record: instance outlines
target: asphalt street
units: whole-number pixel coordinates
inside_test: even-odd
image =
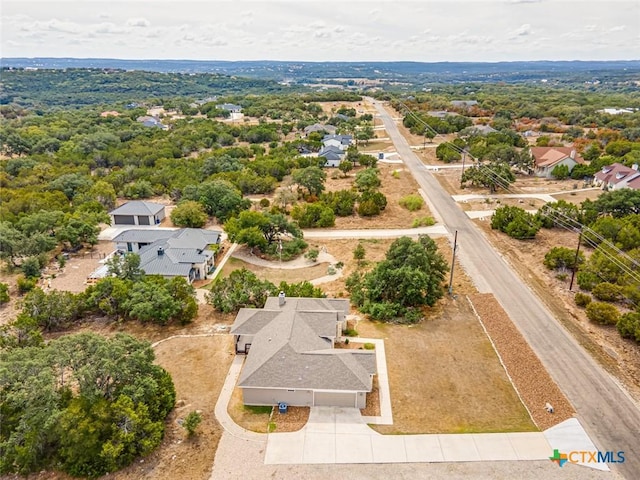
[[[458,259],[481,292],[492,292],[536,353],[553,378],[576,409],[578,418],[600,451],[625,451],[625,462],[620,464],[609,464],[611,468],[630,480],[640,478],[640,411],[628,395],[619,385],[577,342],[544,306],[538,298],[494,249],[479,230],[426,168],[410,148],[408,142],[400,133],[394,121],[379,102],[369,99],[374,104],[395,147],[402,159],[430,200],[451,233],[458,231]]]

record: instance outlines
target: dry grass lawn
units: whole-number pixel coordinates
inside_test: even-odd
[[[356,326],[361,336],[384,337],[389,373],[394,425],[373,427],[379,432],[386,434],[454,433],[526,431],[536,431],[535,426],[512,386],[492,346],[467,302],[461,298],[457,301],[445,299],[439,307],[432,311],[429,319],[413,326],[392,325],[362,321]]]
[[[256,265],[231,257],[226,263],[220,273],[220,277],[225,277],[235,270],[245,268],[255,273],[260,279],[269,281],[277,285],[282,281],[286,281],[289,283],[296,283],[310,280],[327,275],[328,263],[320,263],[304,268],[290,269],[268,268]]]

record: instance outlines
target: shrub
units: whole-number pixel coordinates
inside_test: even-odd
[[[551,172],[551,175],[555,178],[559,180],[563,180],[567,178],[569,175],[569,167],[566,165],[556,165]]]
[[[364,344],[364,349],[367,350],[374,350],[375,348],[375,344],[373,343],[368,342]]]
[[[403,197],[399,201],[400,205],[405,208],[412,212],[421,209],[424,203],[424,201],[420,195],[411,194]]]
[[[403,310],[402,306],[396,303],[382,303],[376,302],[374,303],[370,303],[367,305],[363,306],[362,310],[369,314],[374,320],[390,320],[400,316]]]
[[[574,250],[564,247],[554,247],[548,251],[544,259],[544,264],[549,270],[558,269],[573,269],[576,263],[579,265],[583,263],[585,259],[583,254],[579,251],[577,263],[575,262],[576,256]]]
[[[586,313],[589,320],[595,323],[611,325],[616,324],[620,317],[620,313],[616,307],[608,303],[600,302],[591,302],[586,308]]]
[[[197,411],[191,411],[184,420],[182,425],[187,432],[188,436],[193,436],[196,432],[197,427],[199,426],[202,421],[202,415]]]
[[[491,228],[499,230],[516,239],[529,239],[534,238],[541,226],[534,216],[518,207],[503,206],[496,209],[491,220]]]
[[[358,208],[358,214],[361,216],[374,216],[380,214],[380,209],[378,205],[372,200],[367,200],[359,203]]]
[[[319,254],[319,250],[317,249],[311,249],[303,256],[306,258],[312,261],[312,262],[316,262],[318,258]]]
[[[8,284],[4,283],[0,283],[0,304],[7,303],[9,302],[10,298],[8,291],[9,287]]]
[[[29,257],[22,262],[21,269],[25,277],[31,278],[35,278],[40,277],[41,273],[41,266],[39,261],[37,257]]]
[[[310,203],[294,206],[292,210],[291,217],[296,220],[301,228],[321,228],[334,226],[335,222],[335,215],[333,210],[325,204],[319,202],[317,203]]]
[[[574,297],[574,300],[577,306],[581,307],[585,307],[589,305],[592,301],[592,297],[589,295],[581,292],[577,292]]]
[[[355,248],[353,253],[353,257],[354,259],[359,261],[364,259],[366,254],[366,252],[364,247],[360,242]]]
[[[262,208],[267,208],[270,206],[270,202],[269,199],[265,198],[262,198],[259,202],[259,206]]]
[[[577,281],[580,288],[584,290],[591,291],[597,284],[601,282],[601,280],[595,273],[587,271],[579,271],[577,275]]]
[[[640,343],[640,313],[636,312],[629,312],[621,315],[616,325],[619,332],[622,337],[635,339],[636,341]]]
[[[348,337],[356,337],[358,336],[358,332],[354,329],[345,329],[344,331],[343,329],[343,334]]]
[[[293,240],[285,241],[281,241],[282,249],[280,252],[278,243],[274,242],[266,247],[263,251],[264,253],[273,258],[277,259],[281,258],[283,261],[287,261],[297,257],[309,246],[303,239],[295,238]]]
[[[31,278],[19,277],[17,281],[18,290],[20,294],[24,294],[31,291],[35,288],[36,284],[36,280]]]
[[[594,287],[592,291],[593,296],[597,299],[603,301],[617,301],[621,300],[622,296],[622,288],[618,285],[607,282],[602,282]]]
[[[414,219],[412,224],[412,228],[417,228],[423,226],[430,226],[435,225],[435,221],[432,217],[428,216],[424,216],[426,217],[421,217]]]

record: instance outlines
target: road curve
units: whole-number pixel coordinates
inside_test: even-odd
[[[610,375],[588,354],[543,305],[540,301],[489,243],[480,231],[441,186],[413,152],[391,117],[379,101],[368,99],[375,106],[396,149],[422,189],[428,195],[450,232],[458,230],[458,240],[460,245],[458,258],[480,291],[493,293],[577,411],[578,418],[600,451],[625,451],[625,463],[608,465],[629,480],[640,478],[640,412],[628,395]]]

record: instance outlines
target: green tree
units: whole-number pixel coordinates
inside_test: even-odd
[[[204,209],[203,205],[195,201],[187,200],[178,204],[171,212],[170,217],[173,223],[178,227],[197,228],[201,228],[206,224],[208,217]]]
[[[224,313],[229,313],[234,312],[244,307],[249,307],[262,308],[266,301],[267,297],[275,291],[275,287],[271,282],[259,280],[257,276],[252,272],[243,268],[244,269],[234,271],[226,278],[220,278],[216,281],[207,297],[208,302],[213,305],[215,309]]]
[[[503,206],[496,209],[491,220],[491,228],[499,230],[514,238],[521,239],[529,239],[535,237],[541,226],[534,216],[518,207],[507,206]]]
[[[335,214],[331,208],[319,202],[308,204],[310,203],[295,205],[291,213],[292,218],[296,220],[301,228],[322,228],[335,226]]]
[[[555,179],[559,180],[563,180],[569,177],[569,168],[568,166],[563,164],[558,164],[560,165],[557,165],[552,169],[551,174]]]
[[[99,180],[90,188],[89,192],[89,196],[93,199],[99,202],[106,210],[110,210],[115,207],[116,199],[116,192],[113,186],[109,183],[103,180]]]
[[[326,179],[326,173],[320,168],[316,166],[310,166],[302,169],[297,169],[292,172],[292,179],[298,185],[307,189],[310,195],[319,196],[325,189],[324,183]]]
[[[640,214],[640,190],[636,190],[629,188],[625,188],[604,193],[594,202],[594,209],[600,214],[609,214],[616,218],[620,218],[632,214]]]
[[[185,188],[183,192],[183,199],[196,201],[201,203],[204,207],[205,211],[208,215],[216,217],[219,221],[223,222],[242,211],[248,209],[251,204],[249,200],[242,198],[242,195],[238,189],[228,181],[216,179],[197,185],[191,185]]]
[[[127,253],[123,255],[113,255],[106,263],[108,275],[117,277],[122,280],[137,281],[141,279],[144,275],[144,273],[140,268],[140,256],[134,253]]]
[[[82,304],[80,296],[70,292],[53,290],[48,293],[43,292],[40,288],[35,288],[26,295],[22,302],[22,313],[32,318],[42,327],[48,331],[58,330],[66,327],[79,318],[82,312]]]
[[[462,182],[466,184],[470,182],[473,186],[489,188],[491,193],[495,193],[498,188],[504,189],[508,189],[510,184],[515,182],[515,176],[512,171],[510,165],[504,162],[499,161],[495,161],[487,164],[477,166],[473,166],[466,169],[462,177]]]
[[[444,294],[442,283],[448,267],[445,260],[437,250],[437,245],[429,237],[421,236],[416,242],[405,236],[393,242],[386,254],[386,259],[376,265],[373,270],[362,276],[356,273],[347,283],[347,287],[352,294],[352,298],[365,313],[369,313],[375,318],[387,320],[404,315],[414,321],[420,317],[411,309],[424,305],[433,306]]]
[[[379,170],[376,168],[368,168],[361,171],[356,174],[355,185],[360,192],[371,191],[376,189],[380,187],[381,183],[379,176]]]
[[[348,172],[352,170],[353,168],[353,164],[352,162],[347,160],[342,160],[344,161],[341,161],[338,167],[341,172],[342,172],[344,177],[347,177]]]

